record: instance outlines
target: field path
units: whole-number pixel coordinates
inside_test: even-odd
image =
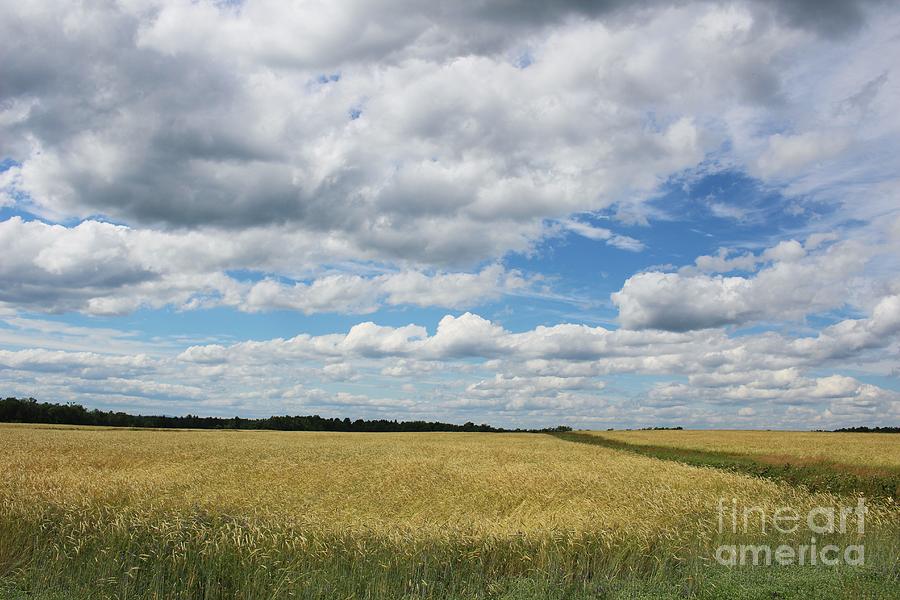
[[[888,466],[866,466],[836,462],[828,459],[804,457],[785,454],[760,454],[720,451],[665,445],[626,442],[596,433],[562,432],[551,434],[563,440],[621,450],[649,457],[697,466],[709,467],[787,482],[793,485],[802,485],[811,491],[850,495],[863,494],[871,498],[897,498],[900,494],[900,468]]]

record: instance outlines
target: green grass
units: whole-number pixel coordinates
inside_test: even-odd
[[[413,541],[359,533],[323,534],[251,522],[244,518],[203,515],[159,516],[158,521],[130,522],[113,515],[98,514],[76,527],[66,515],[45,512],[41,519],[0,523],[4,536],[0,544],[0,598],[50,600],[150,599],[231,600],[306,598],[320,600],[345,599],[536,600],[721,598],[772,599],[896,598],[900,579],[897,560],[900,543],[895,531],[866,533],[867,567],[762,567],[726,568],[711,562],[709,547],[676,554],[662,539],[651,547],[609,546],[596,538],[574,532],[549,539],[505,536]],[[738,542],[725,536],[713,543]]]
[[[708,451],[667,446],[634,444],[606,438],[601,435],[572,432],[551,433],[562,440],[627,451],[654,458],[673,461],[694,466],[717,468],[748,475],[783,481],[793,485],[800,485],[813,492],[823,492],[845,495],[862,494],[869,498],[900,498],[900,470],[885,468],[859,470],[847,465],[822,461],[810,462],[799,459],[795,462],[767,462],[754,455]]]
[[[681,600],[688,598],[699,600],[832,600],[840,599],[896,600],[896,583],[885,582],[865,571],[854,572],[824,571],[811,568],[790,568],[771,572],[751,570],[731,571],[723,569],[709,569],[699,576],[654,583],[635,579],[603,580],[575,583],[546,575],[498,579],[483,588],[447,594],[439,589],[432,592],[398,590],[398,595],[385,596],[364,592],[357,594],[347,588],[341,590],[331,587],[313,591],[306,587],[295,590],[294,598],[386,598],[402,600],[429,598],[449,600]],[[0,581],[0,600],[69,600],[85,598],[166,598],[181,597],[163,593],[155,596],[121,595],[98,587],[83,595],[51,590],[26,591],[11,580]],[[259,595],[205,596],[239,598],[279,598],[261,592]]]

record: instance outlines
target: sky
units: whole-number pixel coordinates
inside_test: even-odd
[[[889,1],[748,0],[736,2],[462,0],[224,1],[141,0],[0,2],[0,394],[145,414],[246,416],[279,414],[485,422],[501,426],[645,427],[812,429],[900,423],[900,11]]]

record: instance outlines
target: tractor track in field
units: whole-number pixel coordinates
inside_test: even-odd
[[[575,432],[555,432],[548,434],[566,441],[604,447],[694,466],[709,467],[754,476],[777,480],[804,487],[813,492],[826,492],[844,495],[863,495],[870,498],[897,498],[900,494],[900,470],[881,467],[861,467],[820,460],[805,460],[799,457],[781,456],[762,456],[736,453],[716,452],[667,446],[634,444],[611,439],[601,435]]]

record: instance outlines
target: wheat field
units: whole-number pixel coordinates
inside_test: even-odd
[[[370,434],[246,431],[126,430],[70,427],[0,426],[0,576],[43,597],[57,597],[162,598],[386,598],[403,597],[482,598],[525,581],[557,586],[590,584],[630,577],[644,581],[693,580],[708,561],[708,549],[718,540],[716,504],[721,497],[768,509],[845,504],[844,499],[712,469],[697,468],[535,434],[468,434],[460,433]],[[866,535],[887,546],[881,561],[889,570],[896,555],[898,512],[892,504],[871,505]]]
[[[591,432],[596,435],[623,442],[641,445],[651,445],[707,451],[778,457],[790,457],[807,460],[817,460],[857,466],[872,466],[900,468],[900,444],[896,435],[875,433],[809,432],[710,430],[635,430]]]

